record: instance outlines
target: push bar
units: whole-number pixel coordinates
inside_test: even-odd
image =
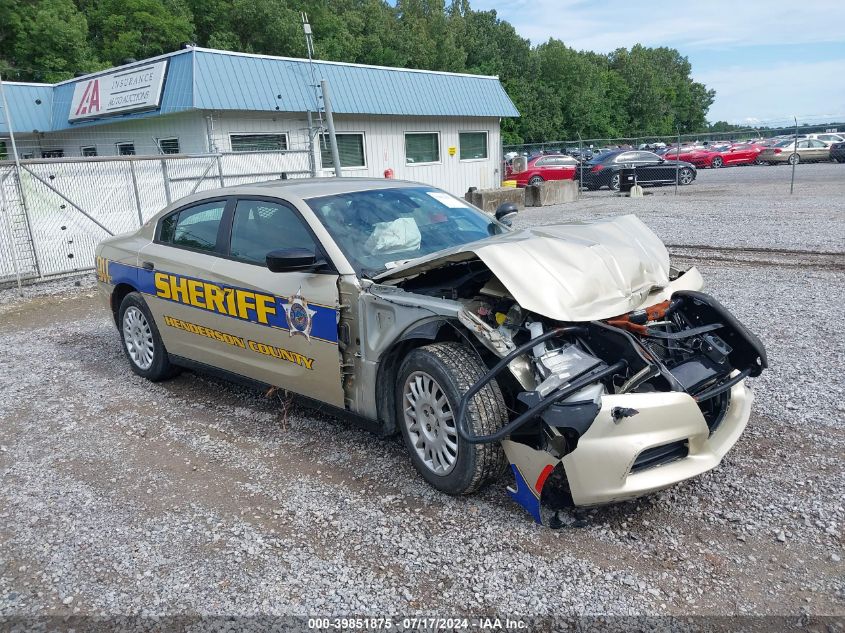
[[[628,364],[623,360],[611,366],[590,373],[544,399],[491,435],[478,436],[470,433],[465,420],[467,408],[470,400],[486,385],[492,380],[513,360],[535,346],[552,338],[573,335],[586,335],[588,330],[581,326],[570,326],[553,329],[537,337],[518,347],[503,358],[481,378],[463,395],[458,408],[456,427],[461,438],[472,444],[490,443],[502,440],[556,402],[568,396],[589,384],[624,369]]]

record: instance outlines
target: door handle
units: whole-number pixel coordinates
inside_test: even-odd
[[[142,263],[142,269],[147,270],[151,271],[155,269],[154,263],[149,261],[146,261]]]

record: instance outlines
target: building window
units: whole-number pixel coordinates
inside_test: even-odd
[[[64,151],[61,149],[51,149],[49,150],[43,150],[41,153],[41,158],[47,158],[45,159],[54,158],[64,158]]]
[[[8,153],[6,143],[5,141],[0,141],[0,160],[7,160],[8,158]]]
[[[409,132],[405,134],[405,144],[406,164],[436,163],[440,161],[439,150],[439,132]]]
[[[158,139],[157,143],[161,154],[179,154],[180,150],[179,142],[178,138],[166,138],[162,139]]]
[[[96,146],[85,146],[81,148],[81,155],[84,157],[94,157],[98,155]]]
[[[136,155],[135,147],[133,142],[124,142],[122,143],[117,143],[116,146],[118,155],[123,156],[127,156]]]
[[[487,136],[487,132],[482,131],[480,132],[459,132],[460,160],[469,160],[488,159]]]
[[[336,137],[341,166],[347,168],[366,167],[364,145],[364,137],[363,133],[337,133]],[[329,134],[322,134],[319,139],[320,145],[322,168],[329,169],[334,167],[332,157]]]
[[[287,150],[288,147],[286,134],[230,134],[230,139],[231,151],[238,152],[273,151]]]

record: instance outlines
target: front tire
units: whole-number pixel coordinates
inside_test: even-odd
[[[723,167],[723,160],[722,158],[717,156],[718,157],[714,157],[711,163],[711,167],[715,169],[717,169]]]
[[[794,153],[788,158],[788,163],[791,165],[799,164],[801,159],[800,160],[800,156],[796,153]]]
[[[449,342],[429,345],[413,350],[400,365],[396,390],[397,420],[414,467],[431,486],[450,495],[470,494],[496,480],[503,472],[507,463],[500,444],[469,444],[457,434],[456,419],[460,398],[488,370],[474,352],[462,344]],[[480,390],[471,400],[467,409],[467,425],[475,435],[487,435],[501,428],[508,420],[507,409],[500,389],[494,380]]]
[[[172,377],[177,371],[170,361],[157,327],[141,294],[137,292],[131,292],[124,297],[119,310],[119,325],[123,350],[133,372],[153,382],[157,382]]]

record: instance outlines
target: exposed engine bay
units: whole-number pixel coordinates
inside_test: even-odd
[[[464,396],[458,415],[458,432],[469,443],[502,442],[517,484],[509,492],[538,522],[555,526],[558,511],[576,505],[592,505],[630,497],[623,481],[687,458],[705,449],[707,439],[718,431],[732,407],[732,397],[746,377],[758,376],[768,365],[763,344],[713,297],[680,284],[667,298],[628,313],[585,322],[560,322],[525,310],[479,259],[450,263],[405,280],[399,285],[407,292],[457,300],[465,307],[457,317],[499,360]],[[672,394],[685,398],[673,404],[705,424],[693,434],[681,425],[677,434],[670,427],[642,436],[629,436],[630,450],[604,447],[625,463],[618,465],[596,463],[578,464],[579,446],[603,411],[614,426],[635,429],[649,412],[641,411],[638,403]],[[467,403],[488,381],[497,380],[513,413],[510,423],[492,435],[474,436],[468,429],[464,419]],[[613,470],[616,481],[597,494],[584,494],[574,486],[577,467]],[[685,273],[672,269],[669,282],[677,281]],[[695,467],[681,479],[698,474]],[[588,488],[596,478],[588,472]]]

